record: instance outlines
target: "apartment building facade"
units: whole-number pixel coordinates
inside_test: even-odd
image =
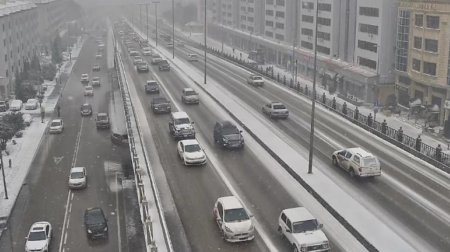
[[[36,21],[38,17],[37,8],[35,4],[30,2],[12,2],[0,1],[0,75],[2,80],[0,82],[0,99],[4,100],[9,98],[10,95],[14,93],[14,87],[15,73],[23,70],[24,62],[29,61],[37,52],[37,46],[36,42],[39,38],[38,25]]]
[[[446,1],[410,1],[402,0],[398,12],[397,50],[396,55],[396,78],[395,89],[396,95],[400,104],[413,110],[419,108],[426,109],[427,122],[435,122],[441,125],[448,119],[448,109],[450,109],[450,96],[449,92],[450,82],[450,55],[449,51],[450,39],[450,2]]]
[[[31,0],[37,6],[38,16],[38,20],[37,20],[39,32],[39,46],[42,50],[49,49],[49,46],[55,37],[57,33],[62,30],[65,23],[65,19],[67,8],[67,4],[69,0]]]

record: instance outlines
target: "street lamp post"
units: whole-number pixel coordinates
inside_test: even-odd
[[[313,92],[312,101],[311,122],[310,138],[309,149],[309,157],[308,170],[308,174],[312,174],[313,153],[314,147],[314,134],[315,112],[315,105],[316,93],[316,89],[317,61],[317,36],[318,24],[317,20],[318,14],[318,0],[316,0],[316,4],[315,23],[315,31],[314,52],[314,61]]]
[[[3,180],[4,189],[5,195],[5,199],[8,199],[8,194],[7,190],[6,179],[4,169],[3,161],[2,150],[0,150],[0,158],[1,162],[0,163],[2,172]]]
[[[146,34],[147,44],[149,40],[148,34],[149,32],[148,12],[148,3],[144,4],[146,5]]]
[[[173,24],[172,31],[173,35],[172,33],[172,54],[174,60],[175,54],[175,16],[174,9],[175,11],[174,4],[174,0],[172,0],[172,20]]]
[[[161,2],[158,1],[153,1],[153,2],[155,5],[155,18],[156,34],[156,39],[155,37],[156,46],[157,48],[158,42],[158,25],[157,10],[157,4]]]
[[[207,62],[207,33],[206,12],[206,0],[204,2],[204,84],[208,83],[207,82],[206,78]]]

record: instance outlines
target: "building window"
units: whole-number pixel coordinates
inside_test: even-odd
[[[249,22],[253,22],[254,20],[254,18],[252,17],[248,17],[247,20]]]
[[[400,83],[407,85],[410,85],[411,81],[411,79],[409,77],[400,75],[398,77],[399,84]]]
[[[330,55],[330,48],[318,45],[317,48],[317,52],[327,55]]]
[[[331,24],[331,19],[327,18],[318,17],[317,20],[318,24],[326,26],[330,26]]]
[[[273,27],[273,21],[266,21],[266,26],[268,26]]]
[[[275,37],[277,40],[284,41],[284,36],[280,34],[276,34]]]
[[[425,50],[431,52],[438,52],[438,40],[429,39],[425,39]]]
[[[403,10],[399,10],[398,14],[397,25],[397,39],[396,46],[397,44],[396,57],[396,70],[406,72],[407,70],[408,61],[409,39],[410,14],[410,11]]]
[[[276,22],[276,28],[280,29],[284,29],[284,24],[282,23]]]
[[[377,35],[378,33],[378,26],[366,24],[359,24],[359,31],[363,33],[367,33]]]
[[[417,59],[414,59],[413,57],[412,64],[412,69],[415,71],[420,72],[421,66],[421,61]]]
[[[436,65],[435,63],[425,62],[424,61],[423,69],[423,73],[434,76],[436,75]]]
[[[276,11],[276,17],[283,18],[284,18],[285,14],[284,12],[280,11]]]
[[[302,16],[302,21],[305,22],[312,23],[314,22],[314,18],[313,16],[303,15]]]
[[[269,31],[265,31],[265,35],[268,37],[274,38],[273,37],[273,33]]]
[[[330,12],[331,10],[331,4],[327,3],[319,3],[318,6],[318,10],[321,11],[326,11]]]
[[[427,14],[426,19],[426,23],[427,21],[426,27],[428,28],[435,29],[439,29],[439,16],[428,16]]]
[[[274,14],[273,10],[266,10],[266,15],[271,16],[273,16],[273,12]]]
[[[309,36],[313,36],[313,31],[312,29],[302,28],[301,30],[301,34],[304,35]]]
[[[246,20],[246,16],[242,15],[241,18],[241,20]]]
[[[421,49],[422,47],[422,38],[420,37],[414,37],[414,43],[413,45],[415,49]]]
[[[253,13],[254,11],[254,9],[250,7],[247,8],[248,12]]]
[[[274,1],[272,0],[266,0],[266,4],[271,5],[273,5]]]
[[[359,15],[363,16],[378,17],[379,17],[379,10],[378,8],[366,7],[360,7],[359,11]]]
[[[377,65],[376,61],[361,57],[358,57],[358,61],[360,66],[362,66],[370,68],[375,70],[377,67]]]
[[[285,0],[276,0],[276,5],[281,6],[285,6]]]
[[[367,41],[358,40],[358,48],[365,50],[366,50],[377,53],[377,49],[378,47],[376,43],[367,42]]]
[[[314,3],[310,2],[302,2],[302,9],[311,10],[315,9],[314,8]]]
[[[322,39],[328,41],[330,41],[330,33],[320,32],[317,33],[318,39]]]
[[[312,50],[313,48],[313,44],[309,42],[305,41],[301,41],[301,47]]]

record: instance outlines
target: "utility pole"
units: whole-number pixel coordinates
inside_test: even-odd
[[[316,4],[315,23],[315,31],[314,52],[314,66],[313,87],[312,107],[311,116],[311,125],[310,136],[309,157],[308,170],[308,174],[312,174],[313,153],[314,149],[314,135],[315,113],[315,107],[316,93],[316,89],[317,61],[317,38],[318,24],[317,20],[318,14],[318,0],[316,0]]]
[[[136,5],[139,6],[140,19],[139,24],[139,29],[143,28],[142,27],[142,11],[141,4]]]
[[[0,156],[1,164],[0,162],[2,173],[3,179],[4,189],[5,195],[5,199],[8,199],[8,194],[7,190],[6,179],[4,169],[3,161],[2,150],[0,150]]]
[[[204,2],[204,84],[208,83],[207,82],[206,78],[207,78],[206,74],[207,66],[207,33],[206,12],[206,0]]]
[[[149,39],[148,34],[149,32],[149,24],[148,20],[149,22],[148,17],[148,3],[144,4],[146,5],[146,38],[148,43]]]
[[[295,73],[296,66],[294,66],[294,62],[296,62],[295,57],[295,49],[297,41],[298,19],[298,0],[295,0],[294,9],[295,7],[295,16],[294,35],[292,49],[292,60],[291,62],[293,67],[292,69],[292,73],[293,75],[297,73]],[[296,76],[294,76],[294,81],[296,78]]]
[[[172,46],[173,44],[172,50],[173,58],[174,60],[175,54],[175,15],[174,0],[172,0],[172,20],[173,24],[172,31],[173,35],[172,33]]]
[[[156,46],[157,48],[158,42],[158,24],[157,9],[157,4],[160,2],[158,1],[153,1],[153,2],[155,5],[155,18],[156,34],[156,39],[155,37]]]

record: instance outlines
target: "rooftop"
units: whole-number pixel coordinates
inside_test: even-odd
[[[304,207],[299,207],[295,208],[291,208],[283,210],[283,211],[287,217],[288,217],[291,222],[295,222],[299,221],[315,219],[311,213]]]
[[[218,199],[221,203],[222,202],[224,209],[234,209],[243,208],[243,207],[241,203],[237,197],[233,196],[229,196],[225,197],[222,197]]]

